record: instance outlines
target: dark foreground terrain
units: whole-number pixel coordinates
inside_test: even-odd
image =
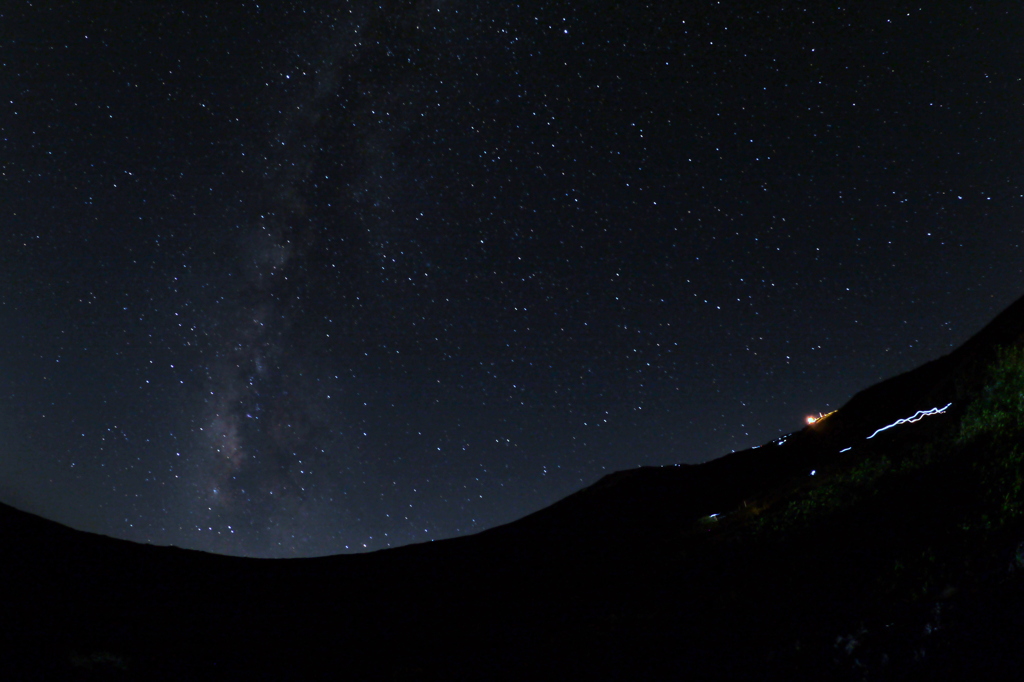
[[[1011,679],[1024,665],[1024,305],[1022,298],[956,352],[857,394],[845,407],[785,439],[700,465],[621,471],[529,518],[470,537],[368,554],[297,560],[242,559],[125,542],[76,530],[0,505],[0,678],[86,680],[483,679]]]

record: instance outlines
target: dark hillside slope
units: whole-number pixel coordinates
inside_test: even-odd
[[[1024,296],[1013,303],[980,331],[951,353],[913,370],[881,382],[858,393],[834,415],[816,428],[824,437],[832,440],[833,444],[850,444],[867,436],[879,424],[886,424],[916,411],[952,403],[957,406],[976,397],[984,382],[986,369],[996,360],[997,348],[1024,344]]]
[[[967,671],[997,679],[1024,664],[1024,524],[1013,503],[1020,491],[1019,432],[965,437],[966,424],[985,425],[992,411],[1011,409],[995,400],[988,368],[999,360],[1024,383],[1024,360],[1001,360],[996,347],[1024,346],[1024,298],[952,354],[861,392],[839,411],[787,438],[700,465],[641,469],[616,474],[520,521],[469,537],[362,555],[296,560],[253,560],[137,544],[80,532],[0,504],[0,594],[4,607],[0,659],[4,679],[272,680],[289,679],[956,679]],[[950,403],[950,407],[868,436],[889,424]]]
[[[749,499],[814,468],[828,465],[838,451],[859,443],[877,429],[918,412],[951,404],[951,414],[960,414],[965,404],[981,393],[987,367],[996,359],[997,348],[1024,344],[1024,301],[1021,297],[954,352],[859,392],[843,407],[825,419],[785,438],[782,446],[774,442],[754,449],[733,453],[699,466],[647,467],[608,474],[598,482],[527,518],[482,534],[511,535],[551,535],[558,546],[581,541],[579,537],[587,528],[598,529],[605,536],[620,526],[626,543],[631,536],[646,542],[645,529],[657,534],[665,524],[670,526],[705,515],[730,511]],[[926,423],[918,426],[918,430],[932,426]]]

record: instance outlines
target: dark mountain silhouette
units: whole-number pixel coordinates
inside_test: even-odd
[[[477,535],[368,554],[292,560],[244,559],[128,542],[77,531],[7,506],[0,506],[0,586],[4,622],[0,630],[3,679],[233,680],[238,679],[633,679],[957,679],[1002,679],[1024,663],[1024,523],[1020,445],[1024,380],[1024,349],[1024,297],[953,353],[858,393],[840,410],[778,441],[699,465],[630,470],[612,475],[527,518]]]

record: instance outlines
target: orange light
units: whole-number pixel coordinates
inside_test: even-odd
[[[817,417],[810,415],[806,417],[806,421],[807,425],[812,425],[825,419],[829,417],[833,414],[835,414],[836,410],[823,414],[820,411]]]

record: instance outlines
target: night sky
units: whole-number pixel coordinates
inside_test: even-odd
[[[4,2],[0,25],[0,499],[85,530],[136,540],[253,556],[292,556],[361,551],[476,532],[537,510],[616,469],[706,461],[801,428],[805,415],[837,408],[858,390],[950,351],[1024,292],[1024,9],[1020,2],[474,2],[467,0],[254,3],[256,2]]]

